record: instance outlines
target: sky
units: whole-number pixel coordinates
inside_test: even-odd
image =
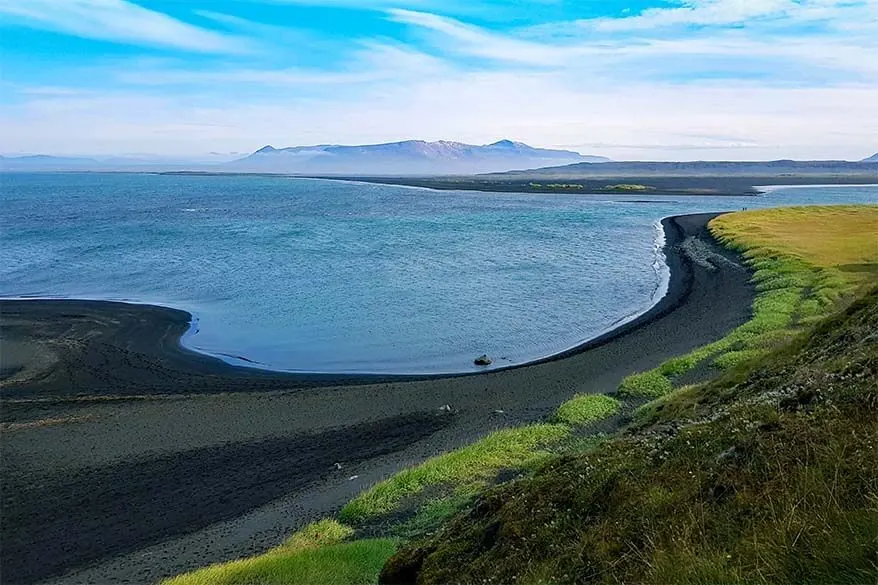
[[[878,0],[373,0],[0,0],[0,154],[160,156],[207,160],[233,157],[265,145],[360,144],[410,139],[453,140],[483,145],[504,138],[626,160],[860,159],[878,151]]]

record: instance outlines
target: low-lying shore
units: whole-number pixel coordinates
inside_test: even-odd
[[[568,175],[530,174],[526,171],[486,175],[430,177],[316,176],[310,178],[340,180],[445,190],[521,193],[569,194],[628,196],[634,201],[647,202],[654,196],[722,196],[751,197],[760,195],[760,186],[801,186],[821,184],[832,185],[870,185],[878,183],[878,172],[846,175],[835,174],[829,175],[812,174],[802,175],[778,173],[767,175],[737,176],[686,175],[678,176],[655,174]]]
[[[334,511],[368,485],[394,471],[442,451],[456,448],[495,428],[539,420],[577,392],[612,392],[623,377],[717,339],[749,318],[753,290],[740,259],[717,244],[705,229],[712,213],[665,219],[666,252],[672,275],[667,295],[645,315],[593,341],[539,362],[480,374],[422,377],[380,377],[283,374],[237,367],[181,348],[179,340],[188,327],[189,315],[172,309],[91,301],[2,301],[3,337],[3,489],[2,562],[5,583],[149,582],[190,569],[266,549],[308,521]]]

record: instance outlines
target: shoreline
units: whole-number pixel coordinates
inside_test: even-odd
[[[116,347],[121,347],[168,362],[186,374],[221,376],[233,382],[222,391],[235,391],[237,379],[259,378],[269,380],[286,388],[320,385],[357,385],[384,382],[435,380],[502,372],[552,362],[595,348],[672,310],[682,300],[682,292],[689,286],[686,267],[672,250],[681,243],[684,234],[675,221],[683,217],[717,216],[721,213],[668,216],[658,221],[657,259],[663,261],[664,278],[659,274],[659,284],[649,307],[622,318],[610,325],[601,333],[560,351],[522,363],[492,367],[477,371],[437,373],[341,373],[274,370],[253,365],[238,364],[184,345],[183,340],[194,332],[198,321],[196,316],[184,310],[160,304],[90,299],[0,297],[0,313],[13,320],[44,321],[54,319],[59,315],[76,315],[99,322],[128,321],[119,332],[110,332],[109,339],[100,341]],[[4,375],[0,380],[5,399],[22,397],[33,390],[33,381],[29,379],[19,382]],[[70,395],[70,381],[48,379],[41,382],[48,392],[56,391]],[[112,388],[102,388],[100,382],[89,380],[88,395],[112,396]],[[170,388],[151,385],[146,394],[173,394]],[[129,330],[145,321],[152,321],[143,332]],[[73,387],[84,388],[85,382],[74,382]],[[51,343],[51,336],[46,336],[42,343]],[[13,326],[12,336],[17,335]]]
[[[693,196],[716,197],[758,197],[764,193],[763,188],[830,186],[835,187],[860,187],[875,186],[878,173],[842,175],[803,174],[799,175],[735,175],[611,174],[542,176],[538,174],[529,175],[527,171],[514,171],[507,174],[490,175],[418,177],[302,175],[274,174],[267,175],[297,179],[336,181],[384,185],[436,191],[461,191],[522,194],[605,196],[627,196],[644,198],[648,201],[650,197],[684,197]],[[606,188],[613,185],[648,185],[647,189]],[[216,176],[212,174],[193,173],[189,176]]]
[[[6,339],[21,343],[63,341],[53,357],[27,381],[3,385],[3,422],[17,426],[3,430],[4,519],[0,552],[5,578],[14,583],[66,585],[90,582],[152,583],[165,576],[269,549],[307,522],[332,513],[373,482],[436,454],[460,447],[493,430],[541,420],[577,392],[611,393],[624,377],[719,338],[749,319],[754,292],[739,256],[721,247],[707,232],[706,223],[715,213],[665,219],[667,263],[671,272],[668,294],[642,316],[572,350],[526,365],[452,376],[374,378],[277,375],[188,354],[179,348],[181,312],[119,304],[110,315],[106,304],[47,301],[0,302]]]
[[[99,308],[104,303],[107,312],[112,312],[115,304],[142,308],[144,312],[159,309],[182,313],[188,321],[185,331],[179,336],[178,345],[181,352],[216,360],[234,368],[242,368],[247,371],[257,370],[266,374],[317,377],[353,377],[357,379],[427,379],[478,374],[534,364],[580,349],[589,343],[613,332],[620,327],[648,313],[667,295],[672,277],[666,254],[668,227],[665,222],[676,216],[669,216],[658,220],[653,224],[656,234],[654,241],[654,259],[651,265],[657,283],[647,306],[620,317],[602,329],[596,334],[556,351],[519,362],[460,371],[414,372],[351,371],[329,372],[298,369],[277,369],[245,356],[232,353],[222,354],[212,353],[186,344],[186,340],[198,333],[200,319],[197,314],[169,303],[139,300],[35,295],[0,296],[0,305],[7,302],[63,303],[73,311],[77,311],[77,305]],[[0,373],[0,384],[3,377]]]

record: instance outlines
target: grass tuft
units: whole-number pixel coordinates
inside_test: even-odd
[[[627,376],[622,382],[619,387],[619,393],[626,396],[636,397],[657,398],[669,393],[673,390],[673,386],[670,380],[662,374],[660,370],[657,369],[646,372]]]
[[[724,370],[737,367],[743,363],[751,361],[767,355],[768,350],[762,349],[743,349],[745,350],[732,351],[724,354],[715,359],[713,363],[717,367]]]
[[[324,519],[308,525],[295,533],[283,543],[269,552],[272,553],[286,553],[339,543],[353,535],[353,529],[340,523],[334,519]]]
[[[477,442],[458,450],[434,457],[415,467],[409,468],[377,484],[347,504],[342,510],[340,516],[342,520],[356,522],[391,513],[404,498],[418,494],[427,486],[450,484],[458,486],[486,479],[502,469],[520,467],[542,455],[541,448],[559,442],[569,434],[570,427],[559,424],[536,424],[519,428],[504,429],[490,434]]]
[[[571,399],[561,405],[557,410],[554,419],[558,422],[575,426],[582,425],[607,418],[619,413],[621,409],[621,402],[611,397],[600,394],[578,394]]]
[[[163,581],[162,585],[371,585],[377,583],[379,572],[386,561],[396,550],[396,541],[388,539],[370,539],[302,549],[287,553],[276,552],[213,566]]]

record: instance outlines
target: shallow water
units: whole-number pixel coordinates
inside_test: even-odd
[[[757,198],[711,197],[659,197],[649,203],[633,202],[631,196],[506,194],[432,191],[399,187],[286,178],[169,176],[121,174],[7,174],[0,177],[4,261],[0,268],[0,296],[71,297],[149,302],[185,309],[198,317],[184,344],[235,362],[293,371],[426,373],[470,371],[473,357],[487,352],[499,366],[525,362],[569,348],[647,310],[662,293],[667,270],[660,256],[658,220],[667,215],[798,204],[878,201],[878,187],[819,187],[775,189]]]

